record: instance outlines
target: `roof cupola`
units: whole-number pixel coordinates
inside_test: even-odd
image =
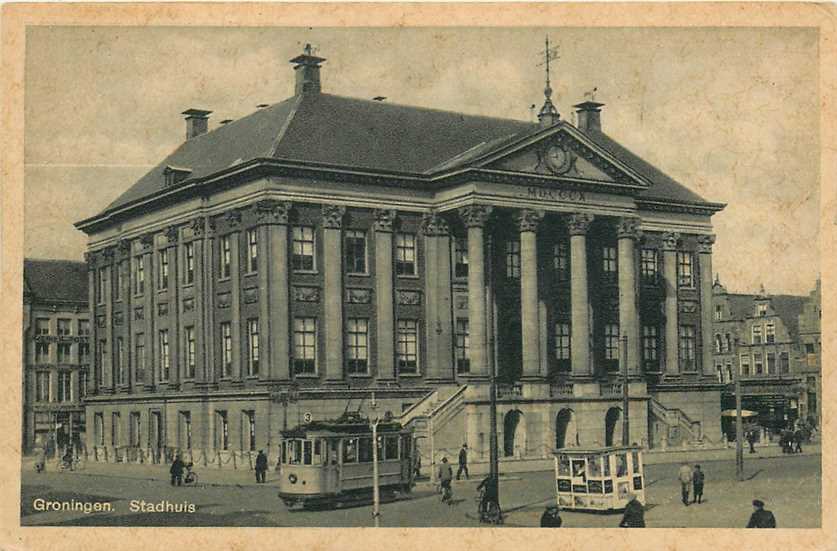
[[[327,59],[313,55],[315,50],[310,44],[306,44],[302,54],[290,60],[294,64],[295,78],[295,95],[300,95],[304,93],[321,93],[320,68],[320,64]]]

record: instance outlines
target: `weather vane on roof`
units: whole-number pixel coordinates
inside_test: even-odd
[[[559,46],[554,46],[550,48],[549,41],[548,35],[545,40],[545,49],[538,54],[544,58],[537,66],[545,66],[546,76],[546,89],[550,90],[550,94],[551,96],[550,75],[550,67],[551,63],[559,59]]]
[[[543,56],[543,61],[537,64],[540,66],[545,66],[546,79],[546,83],[544,91],[545,101],[538,116],[539,120],[544,121],[553,121],[548,124],[554,124],[558,119],[559,115],[551,100],[551,96],[553,91],[551,87],[550,74],[550,64],[559,58],[558,50],[558,46],[550,47],[548,35],[545,40],[545,49],[538,54]]]
[[[594,89],[588,91],[584,93],[584,97],[589,99],[591,102],[595,102],[595,98],[597,91],[597,87],[592,88]]]
[[[318,50],[318,48],[314,46],[313,47],[310,43],[306,43],[304,47],[304,54],[308,56],[312,56],[316,54]]]

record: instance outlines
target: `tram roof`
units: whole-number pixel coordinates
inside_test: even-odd
[[[354,434],[371,434],[371,424],[367,421],[354,421],[350,422],[332,421],[312,421],[312,422],[300,425],[291,429],[281,431],[283,438],[304,438],[312,436],[342,436]],[[402,428],[401,424],[396,422],[380,422],[377,427],[378,433],[395,432],[400,432]]]
[[[635,445],[600,447],[584,447],[562,448],[555,450],[554,454],[577,455],[608,454],[623,451],[639,451],[643,447],[637,444]]]

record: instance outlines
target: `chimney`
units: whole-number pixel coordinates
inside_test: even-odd
[[[304,93],[321,93],[320,72],[320,64],[327,59],[319,57],[313,55],[313,49],[310,44],[306,44],[302,54],[290,60],[290,62],[295,64],[294,69],[296,78],[295,91],[295,95],[300,95]]]
[[[580,130],[585,131],[591,130],[601,132],[601,120],[600,116],[601,108],[604,104],[591,101],[586,101],[573,106],[576,110],[578,119],[577,126]]]
[[[188,140],[206,133],[208,128],[208,118],[212,111],[209,111],[197,109],[189,109],[181,113],[186,116],[185,118],[187,125],[186,139]]]

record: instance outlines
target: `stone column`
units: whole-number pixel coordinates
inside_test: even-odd
[[[627,217],[620,219],[617,230],[618,244],[619,325],[620,331],[620,336],[627,336],[627,362],[629,374],[637,375],[640,371],[640,359],[639,355],[640,347],[640,341],[639,320],[637,306],[636,259],[635,245],[639,235],[639,218]]]
[[[540,353],[540,333],[538,289],[537,230],[539,224],[543,217],[543,212],[526,209],[521,211],[518,215],[517,221],[520,234],[521,268],[521,310],[522,350],[522,377],[529,380],[541,378],[545,375],[541,372]]]
[[[230,278],[231,288],[230,297],[232,352],[232,379],[240,382],[243,378],[241,357],[241,280],[240,257],[240,242],[241,212],[235,209],[227,212],[226,217],[228,228],[232,230],[228,235],[230,242]]]
[[[431,212],[424,215],[422,222],[422,231],[425,237],[425,323],[427,359],[427,379],[435,381],[452,381],[456,375],[453,366],[452,316],[451,303],[450,230],[446,221],[435,212]]]
[[[712,326],[713,320],[712,289],[713,285],[712,274],[712,246],[715,241],[715,235],[699,235],[697,238],[698,242],[701,318],[701,357],[703,376],[714,376],[714,370],[712,354],[713,338]]]
[[[326,382],[340,383],[344,382],[343,349],[344,342],[343,329],[342,235],[343,218],[346,210],[344,206],[332,205],[322,205],[323,246],[324,250],[321,257],[324,267],[324,306],[322,324],[325,330],[326,374]]]
[[[586,243],[586,234],[593,219],[592,215],[584,213],[570,215],[568,225],[570,240],[571,288],[571,340],[572,372],[573,376],[592,377],[592,364],[590,360],[590,330]]]
[[[204,350],[205,383],[212,384],[217,382],[219,375],[215,362],[217,346],[219,339],[215,322],[215,317],[217,266],[217,259],[215,255],[216,243],[216,218],[206,217],[206,237],[204,244],[202,259],[202,267],[204,286],[205,291],[201,301],[203,305],[205,318],[204,333],[205,337]]]
[[[155,373],[157,338],[155,334],[154,317],[154,302],[153,297],[155,292],[152,265],[152,255],[148,253],[153,244],[154,239],[153,234],[144,234],[140,239],[142,253],[137,256],[137,262],[143,262],[144,286],[142,299],[143,303],[143,318],[145,323],[144,334],[145,341],[144,346],[145,362],[143,384],[149,389],[154,387],[156,380]]]
[[[483,205],[471,205],[460,209],[459,213],[468,230],[468,257],[469,261],[468,282],[468,311],[470,342],[470,376],[476,378],[486,378],[489,374],[487,342],[488,329],[487,325],[484,248],[484,227],[494,207]]]
[[[120,270],[122,285],[120,292],[122,299],[124,334],[124,361],[126,365],[126,375],[127,379],[124,383],[132,393],[136,390],[134,365],[135,365],[134,353],[133,308],[133,301],[131,285],[131,241],[122,238],[117,245],[119,260],[116,265],[116,269]]]
[[[195,364],[195,383],[201,383],[206,381],[207,357],[205,350],[207,339],[204,334],[205,328],[205,304],[208,299],[205,290],[205,271],[204,266],[206,225],[203,216],[191,220],[191,227],[193,235],[192,245],[194,254],[194,277],[193,281],[194,291],[194,298]]]
[[[292,206],[290,202],[263,201],[258,204],[259,219],[264,225],[265,247],[262,249],[262,236],[260,235],[260,250],[266,250],[266,254],[260,259],[260,345],[265,344],[268,348],[262,348],[262,358],[269,359],[266,363],[267,371],[261,366],[260,377],[272,380],[286,380],[290,378],[289,353],[289,292],[288,269],[288,218]]]
[[[97,303],[96,292],[96,265],[97,255],[90,251],[84,253],[84,258],[87,265],[88,273],[88,305],[90,334],[88,338],[90,355],[90,360],[88,369],[87,392],[91,395],[97,393],[98,385],[98,378],[96,374],[104,367],[99,365],[98,346],[98,338],[99,332],[97,324],[96,307]]]
[[[167,292],[169,300],[168,304],[170,365],[169,388],[176,388],[182,382],[184,367],[180,355],[180,343],[184,331],[181,325],[180,304],[180,283],[179,279],[180,249],[179,228],[175,224],[167,228],[166,233],[167,243],[165,251],[167,255],[169,268],[168,279],[168,288]]]
[[[666,292],[665,297],[665,375],[679,374],[678,309],[678,290],[676,258],[678,241],[680,237],[679,233],[668,232],[663,234],[662,246],[663,250],[663,272]]]
[[[377,357],[377,377],[379,382],[395,380],[394,352],[394,333],[393,274],[393,249],[392,238],[393,226],[397,215],[395,210],[385,209],[375,210],[374,236],[375,242],[375,272],[376,294],[375,299],[377,328],[376,335]]]
[[[113,301],[113,269],[114,247],[108,246],[102,252],[103,266],[106,270],[106,281],[104,287],[105,326],[104,331],[107,349],[105,356],[104,377],[104,387],[112,391],[115,387],[115,376],[114,370],[116,366],[113,361],[115,348],[115,340],[113,336],[113,310],[114,306]]]

